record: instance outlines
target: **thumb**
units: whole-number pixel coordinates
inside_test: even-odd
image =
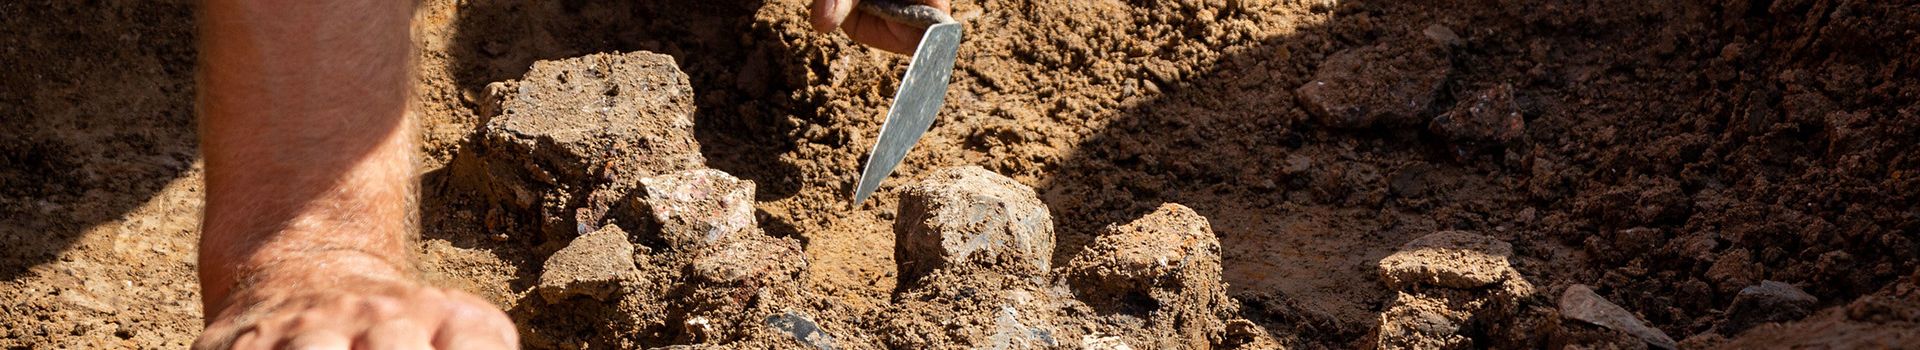
[[[918,2],[921,4],[930,6],[938,9],[944,12],[952,12],[951,4],[951,0],[919,0]]]
[[[811,23],[814,30],[824,33],[833,31],[840,26],[853,9],[855,0],[814,0],[811,9]]]

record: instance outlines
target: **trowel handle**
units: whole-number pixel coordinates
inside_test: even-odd
[[[892,21],[924,28],[943,23],[956,23],[957,21],[945,12],[931,6],[926,5],[909,3],[905,0],[859,0],[856,6],[860,11]]]

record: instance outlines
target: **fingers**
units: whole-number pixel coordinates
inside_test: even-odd
[[[252,327],[254,337],[245,344],[236,344],[236,349],[287,349],[344,350],[353,348],[355,336],[365,329],[361,321],[382,314],[392,314],[391,308],[370,307],[367,298],[345,297],[304,305],[290,309],[302,311],[270,315]]]
[[[811,9],[811,24],[816,32],[829,33],[839,27],[849,16],[852,12],[855,0],[814,0]],[[937,2],[946,0],[933,0]]]
[[[913,25],[894,22],[881,17],[855,10],[856,1],[896,1],[907,2],[930,6],[945,12],[951,12],[951,4],[949,0],[814,0],[812,8],[812,24],[815,30],[821,32],[830,32],[838,28],[855,41],[873,47],[900,54],[912,54],[926,29]]]
[[[242,349],[239,344],[256,342],[257,334],[253,332],[246,332],[225,324],[209,325],[190,347],[195,350]]]
[[[332,330],[315,330],[297,334],[281,343],[278,349],[315,350],[346,350],[353,349],[353,338],[347,334]]]
[[[877,48],[895,53],[911,55],[918,43],[925,29],[891,22],[880,17],[861,13],[855,13],[849,17],[843,27],[848,36],[858,42]]]
[[[380,322],[366,329],[355,341],[358,349],[381,350],[433,349],[432,330],[411,319],[394,319]]]
[[[230,318],[214,322],[194,345],[195,349],[515,349],[518,344],[516,328],[503,312],[484,300],[467,293],[428,287],[412,287],[392,294],[371,296],[347,293],[304,298],[293,307],[271,310],[258,319]]]
[[[517,349],[518,343],[516,328],[506,315],[483,300],[470,294],[459,292],[449,292],[445,304],[448,309],[447,316],[433,338],[432,345],[439,349],[461,349],[500,350]]]

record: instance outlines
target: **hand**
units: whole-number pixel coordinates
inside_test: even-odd
[[[894,22],[856,10],[855,5],[859,0],[813,0],[811,22],[815,30],[824,33],[830,32],[837,28],[843,29],[849,37],[858,42],[888,51],[911,55],[924,33],[925,29],[911,25]],[[889,0],[893,1],[908,1],[934,7],[942,11],[951,11],[949,0]]]
[[[349,257],[330,262],[328,258],[308,259],[288,263],[309,266],[330,266],[333,272],[348,271],[348,275],[316,275],[319,271],[287,271],[254,278],[253,287],[236,288],[220,315],[211,321],[206,331],[193,345],[197,349],[517,349],[518,341],[515,327],[499,309],[478,297],[459,291],[424,286],[399,274],[397,270]]]

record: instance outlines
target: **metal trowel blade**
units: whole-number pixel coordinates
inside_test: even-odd
[[[857,206],[870,196],[929,128],[943,105],[962,32],[960,23],[943,23],[929,26],[917,47],[881,129],[880,135],[868,158],[855,191],[853,205]]]

